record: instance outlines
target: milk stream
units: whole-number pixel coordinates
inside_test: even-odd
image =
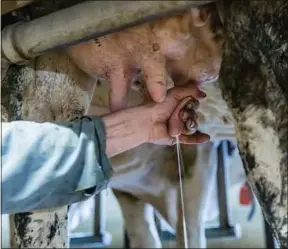
[[[176,139],[177,158],[178,163],[179,179],[180,190],[181,206],[182,211],[183,229],[183,234],[184,244],[184,248],[188,248],[187,228],[186,225],[184,200],[183,189],[182,176],[182,172],[184,172],[183,157],[182,158],[181,146],[179,140],[179,136],[177,136]]]

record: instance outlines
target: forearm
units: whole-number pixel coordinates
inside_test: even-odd
[[[87,190],[91,188],[90,196],[98,192],[106,186],[112,173],[112,169],[105,154],[105,134],[104,125],[99,118],[91,120],[85,117],[84,120],[80,120],[60,125],[49,123],[40,123],[20,121],[8,123],[2,123],[2,199],[3,203],[2,208],[2,212],[6,213],[32,211],[30,210],[61,206],[84,200],[88,195]]]
[[[30,211],[36,209],[48,208],[65,205],[84,200],[87,189],[92,188],[92,194],[98,192],[105,187],[112,173],[112,169],[109,163],[107,156],[111,157],[148,141],[151,118],[151,110],[146,106],[139,106],[103,116],[102,121],[95,117],[90,118],[86,117],[82,120],[62,124],[42,123],[19,121],[8,123],[3,123],[2,138],[2,169],[3,175],[2,179],[3,201],[2,212],[7,213]]]
[[[152,121],[151,120],[151,110],[148,105],[143,105],[123,110],[118,112],[105,115],[101,118],[104,122],[106,131],[106,152],[109,157],[111,157],[120,153],[128,150],[148,141],[149,135],[150,130]]]

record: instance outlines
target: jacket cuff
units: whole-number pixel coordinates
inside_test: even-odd
[[[96,150],[96,154],[98,159],[98,162],[102,170],[103,175],[102,173],[102,179],[100,179],[101,175],[99,175],[99,183],[93,188],[92,188],[85,190],[85,195],[88,196],[96,194],[107,188],[110,179],[113,174],[113,170],[109,159],[107,156],[106,151],[106,132],[104,123],[101,118],[100,118],[96,116],[90,116],[90,117],[93,121],[93,122],[95,129],[95,143],[97,143],[97,146],[95,146]]]
[[[76,190],[81,192],[88,197],[97,194],[101,191],[106,188],[113,173],[113,169],[109,160],[106,153],[106,134],[105,127],[104,123],[100,117],[94,116],[84,116],[79,119],[81,120],[73,121],[79,124],[72,124],[80,127],[79,132],[85,134],[89,139],[93,140],[94,149],[95,155],[92,157],[95,158],[94,163],[92,162],[93,165],[87,165],[78,183]],[[92,174],[94,177],[90,178]]]

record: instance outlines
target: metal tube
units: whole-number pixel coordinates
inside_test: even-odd
[[[222,228],[226,228],[230,227],[230,222],[229,203],[227,189],[229,185],[228,174],[228,165],[227,161],[228,155],[228,150],[227,141],[222,141],[219,146],[217,150],[218,154],[218,164],[217,177],[218,197],[219,215],[219,219],[220,227]]]
[[[65,46],[75,44],[79,42],[111,33],[135,25],[154,20],[160,17],[193,7],[205,4],[214,1],[177,1],[87,1],[61,10],[28,22],[18,23],[5,27],[2,32],[2,39],[1,54],[3,58],[11,63],[22,64],[31,59],[45,52]]]
[[[101,192],[95,196],[95,211],[94,230],[94,234],[98,235],[103,236],[106,231],[106,226],[105,228],[106,222],[105,203],[102,203],[106,201],[106,200],[104,196],[104,192]]]
[[[229,186],[229,178],[228,171],[229,173],[228,164],[228,141],[222,141],[219,145],[217,149],[217,162],[218,166],[217,175],[218,199],[219,217],[219,227],[216,229],[210,229],[208,234],[210,238],[215,238],[216,236],[225,237],[232,237],[238,239],[241,237],[241,230],[240,226],[236,223],[233,227],[230,223],[229,201],[227,189]]]
[[[70,240],[70,247],[74,248],[85,247],[105,247],[110,245],[111,243],[111,236],[106,230],[106,215],[105,202],[106,200],[104,194],[106,193],[102,191],[98,194],[94,196],[95,202],[94,211],[95,209],[93,233],[91,234],[80,234],[84,236],[79,237],[81,236],[72,237]]]

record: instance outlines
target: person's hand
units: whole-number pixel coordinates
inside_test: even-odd
[[[192,134],[188,134],[193,130],[197,130],[197,115],[195,111],[196,110],[184,108],[189,104],[197,109],[199,105],[198,99],[204,98],[206,94],[198,89],[195,85],[189,85],[191,86],[177,87],[168,91],[167,97],[163,103],[152,104],[150,103],[147,105],[154,105],[151,109],[151,115],[152,123],[149,135],[148,142],[165,145],[173,145],[176,141],[176,136],[179,136],[180,143],[189,144],[205,143],[210,139],[209,135],[197,131]]]
[[[109,157],[111,157],[145,143],[152,143],[166,145],[173,145],[176,141],[176,136],[179,136],[180,143],[191,144],[198,144],[207,142],[211,138],[207,135],[199,132],[196,132],[191,135],[187,135],[192,128],[197,129],[197,122],[196,124],[197,115],[193,109],[185,109],[186,104],[193,103],[192,105],[197,109],[198,103],[198,99],[204,98],[206,94],[198,89],[196,85],[190,83],[189,86],[176,87],[168,91],[166,99],[161,103],[156,103],[151,100],[144,104],[104,115],[101,117],[105,125],[106,137],[106,152]],[[186,131],[185,128],[188,123],[188,128]]]

